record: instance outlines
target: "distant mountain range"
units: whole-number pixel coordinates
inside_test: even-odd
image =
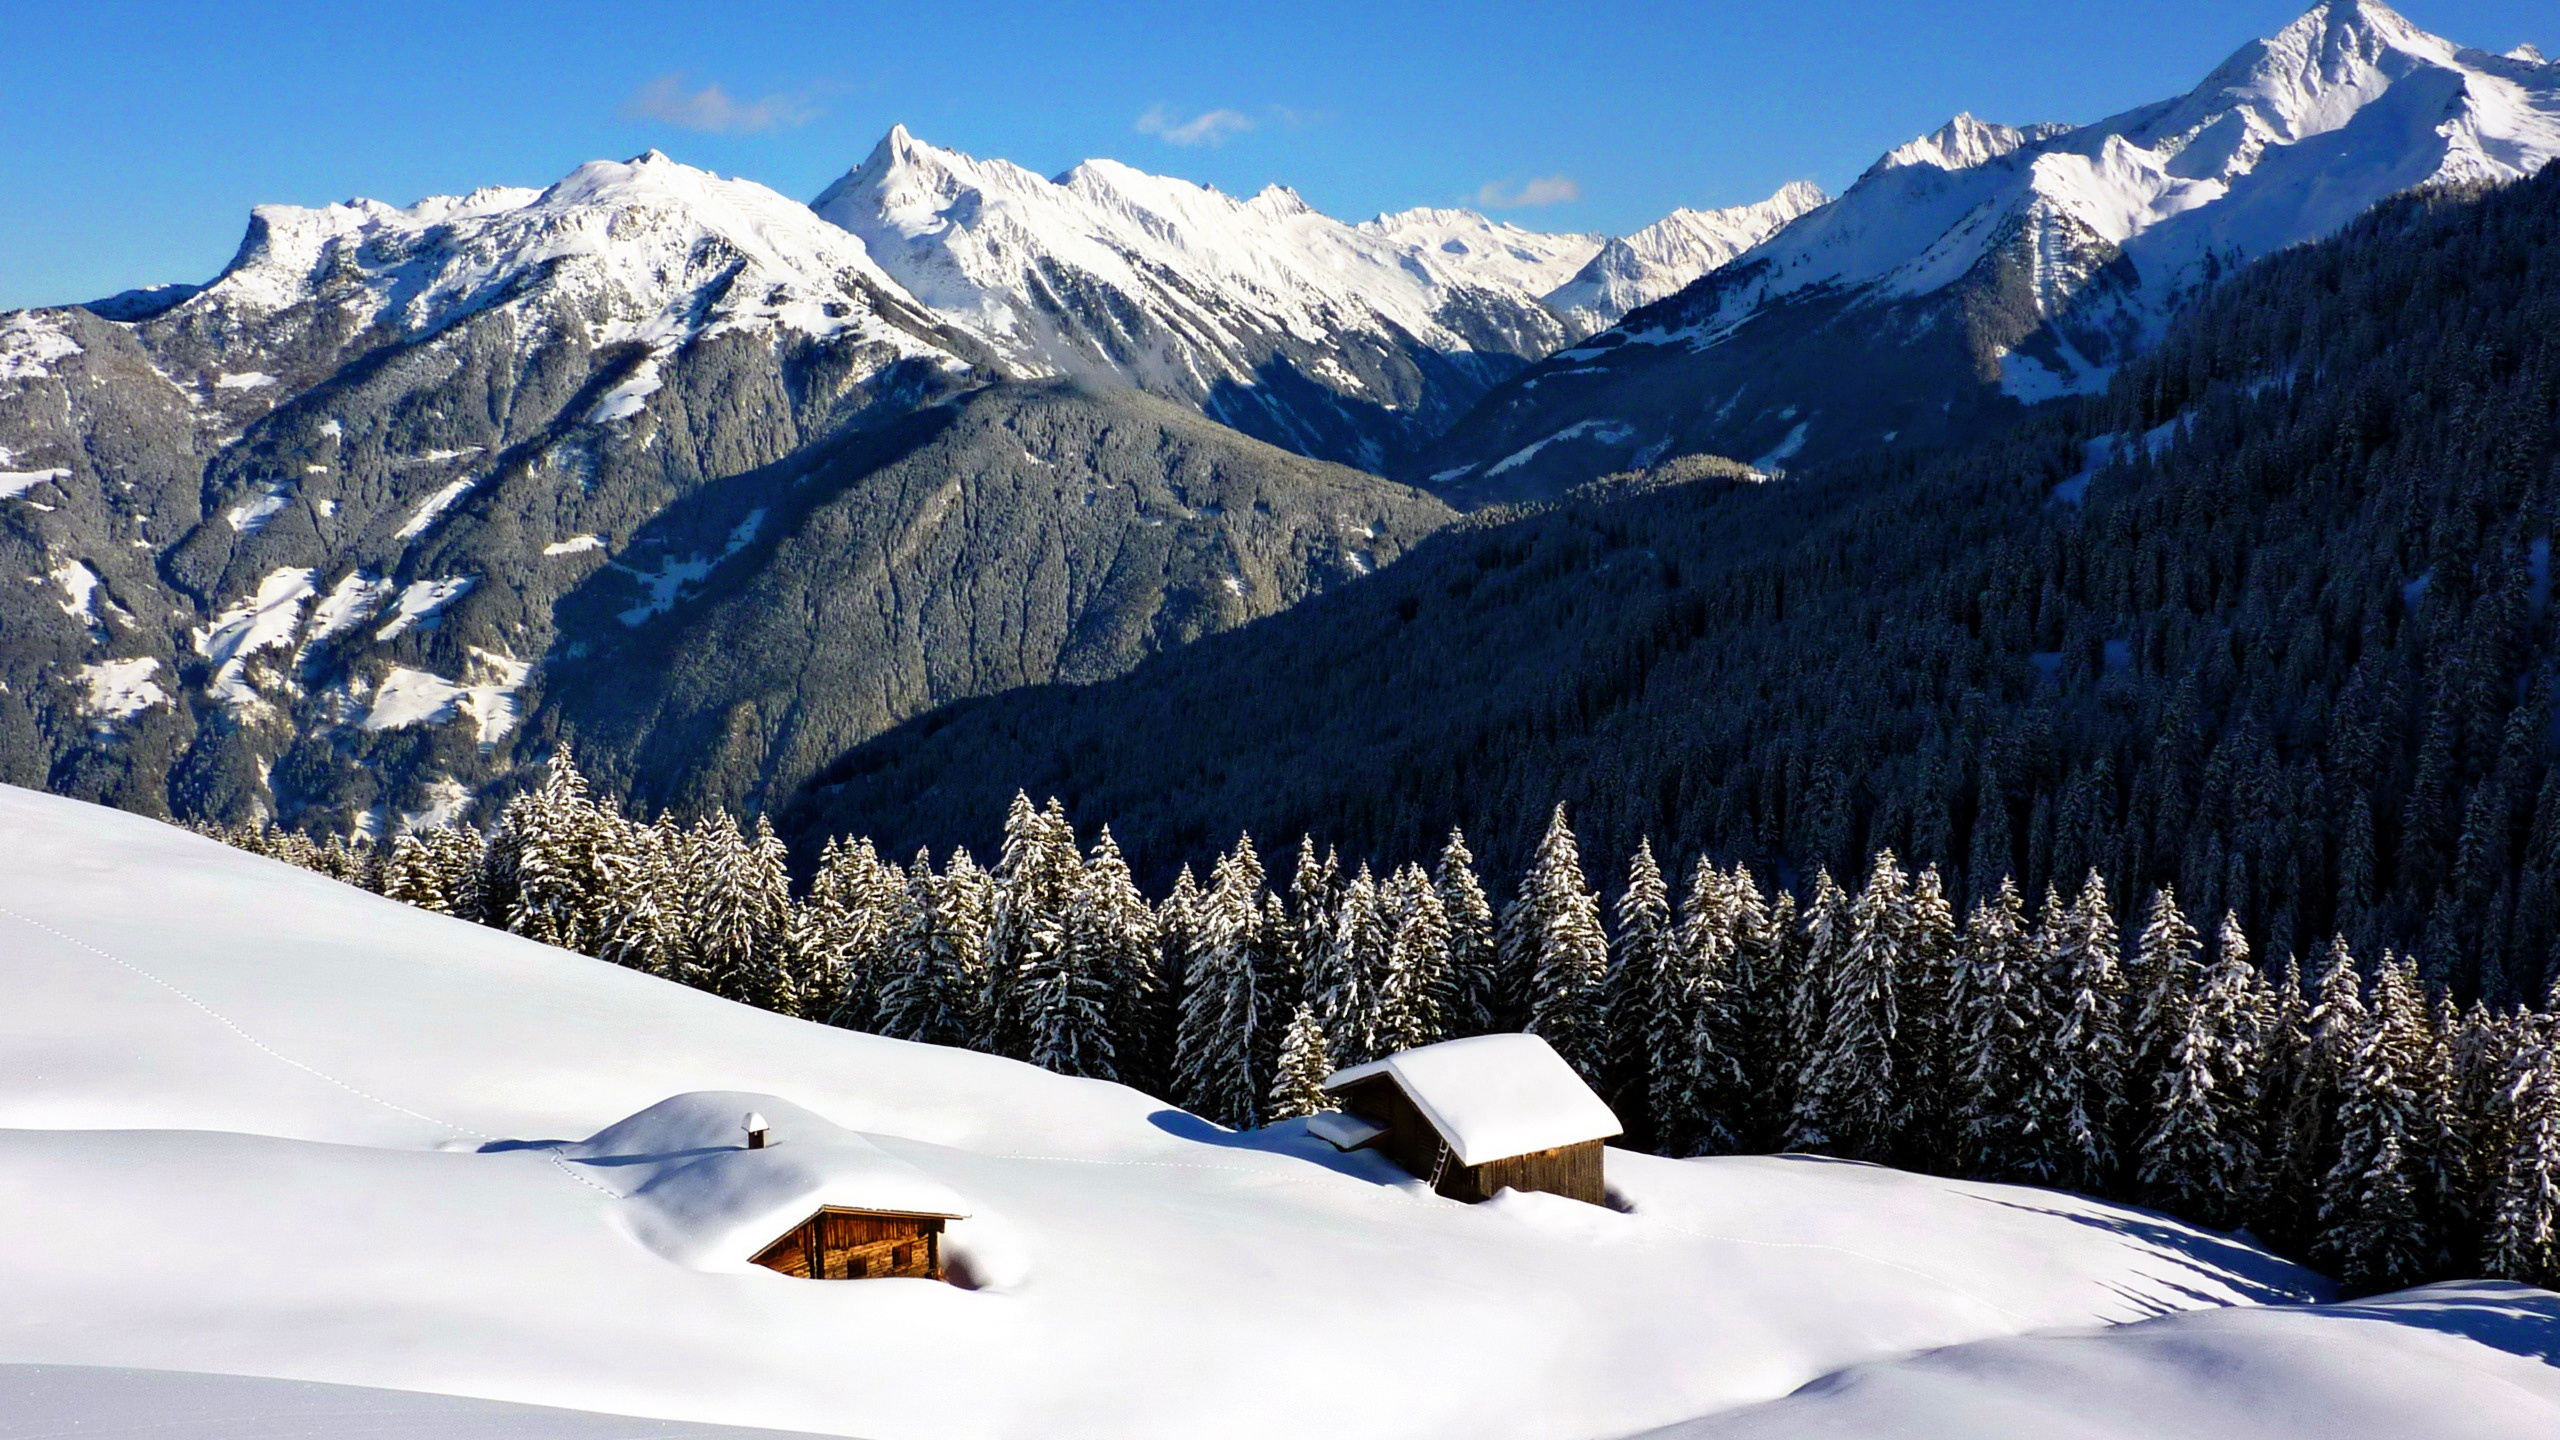
[[[2331,233],[2387,196],[2419,185],[2492,183],[2530,174],[2560,152],[2560,69],[2529,49],[2497,56],[2431,36],[2371,0],[2327,0],[2273,37],[2244,46],[2189,93],[2083,126],[1989,124],[1967,115],[1878,159],[1838,200],[1810,211],[1693,285],[1505,382],[1441,440],[1417,472],[1479,499],[1550,492],[1588,476],[1694,450],[1724,454],[1770,467],[1882,445],[1934,443],[1965,434],[2037,400],[2100,389],[2117,365],[2156,342],[2168,318],[2221,278],[2262,255]]]
[[[1939,442],[2100,382],[2220,276],[2416,184],[2510,179],[2560,154],[2560,65],[2457,48],[2376,5],[2338,0],[2242,51],[2191,94],[2083,128],[1956,122],[1887,154],[1837,201],[1798,183],[1755,205],[1676,213],[1630,236],[1545,235],[1462,210],[1416,209],[1348,225],[1276,187],[1246,199],[1096,159],[1052,179],[892,133],[812,204],[650,155],[582,166],[549,189],[255,211],[238,256],[217,278],[0,317],[0,626],[0,776],[149,809],[374,829],[445,819],[565,738],[622,787],[676,802],[752,806],[786,795],[842,747],[949,701],[1052,679],[1100,679],[1159,649],[1255,619],[1385,564],[1462,510],[1704,453],[1778,470],[1862,448]]]

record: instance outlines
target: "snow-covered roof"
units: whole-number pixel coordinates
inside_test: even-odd
[[[1333,1074],[1323,1084],[1331,1092],[1376,1075],[1390,1075],[1453,1149],[1462,1164],[1473,1166],[1499,1159],[1619,1135],[1624,1128],[1607,1105],[1541,1036],[1509,1033],[1464,1038],[1412,1049]]]
[[[1306,1126],[1309,1133],[1343,1151],[1354,1150],[1383,1134],[1385,1127],[1367,1119],[1337,1111],[1326,1111],[1307,1117]]]
[[[645,1244],[679,1263],[714,1269],[741,1268],[767,1246],[825,1206],[962,1219],[970,1208],[957,1194],[866,1138],[776,1097],[742,1092],[695,1092],[668,1098],[561,1152],[565,1159],[593,1166],[605,1184],[626,1195],[631,1230]],[[762,1149],[745,1149],[745,1119],[751,1113],[764,1121],[771,1138]]]

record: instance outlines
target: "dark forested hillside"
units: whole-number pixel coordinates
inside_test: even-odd
[[[2015,872],[2033,893],[2097,865],[2128,888],[2171,882],[2196,914],[2234,908],[2269,957],[2342,932],[2358,946],[2414,946],[2430,977],[2502,1000],[2542,988],[2560,912],[2560,769],[2554,768],[2549,557],[2560,384],[2560,175],[2490,193],[2398,200],[2329,242],[2265,261],[2228,285],[2110,390],[1963,453],[1850,461],[1765,487],[1721,481],[1588,491],[1533,513],[1487,516],[1436,537],[1375,578],[1089,688],[1048,687],[948,707],[852,751],[798,800],[785,826],[802,841],[860,831],[892,847],[993,843],[989,827],[1017,786],[1061,796],[1079,817],[1107,822],[1143,876],[1205,859],[1244,826],[1276,846],[1305,831],[1383,862],[1422,858],[1457,823],[1499,874],[1515,872],[1559,799],[1596,852],[1626,853],[1643,834],[1668,858],[1704,851],[1803,877],[1819,864],[1848,873],[1879,847],[1942,866],[1973,897]]]

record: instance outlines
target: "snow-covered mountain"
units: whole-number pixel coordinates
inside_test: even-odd
[[[1422,252],[1435,264],[1456,268],[1476,278],[1543,296],[1560,286],[1604,247],[1610,237],[1594,234],[1537,232],[1466,209],[1422,207],[1376,216],[1356,228]]]
[[[1194,404],[1225,423],[1298,452],[1377,469],[1435,435],[1491,383],[1565,341],[1563,325],[1499,266],[1326,217],[1280,186],[1244,199],[1107,160],[1089,160],[1051,180],[1004,160],[982,160],[926,144],[899,127],[814,202],[818,213],[862,237],[877,263],[923,302],[987,337],[1017,370],[1119,381]]]
[[[1672,294],[1726,264],[1801,215],[1827,202],[1823,191],[1809,182],[1795,181],[1758,203],[1712,210],[1681,209],[1630,235],[1608,239],[1569,280],[1545,293],[1546,304],[1585,335],[1606,328],[1636,309]]]
[[[762,746],[781,724],[823,754],[932,704],[1004,685],[1110,672],[1149,650],[1252,618],[1389,558],[1448,512],[1406,488],[1276,451],[1181,411],[1056,390],[968,413],[1042,417],[1007,430],[934,405],[1012,383],[995,347],[924,305],[871,260],[862,240],[769,188],[683,166],[655,153],[580,167],[555,185],[418,201],[259,208],[234,262],[210,283],[0,318],[0,572],[27,577],[0,594],[0,773],[150,810],[296,815],[337,828],[444,818],[463,791],[504,777],[518,746],[548,746],[558,661],[685,675],[731,745]],[[832,501],[855,506],[873,549],[834,537],[790,577],[796,600],[824,606],[840,586],[891,591],[878,643],[830,636],[824,663],[760,691],[768,722],[747,722],[732,691],[746,656],[682,665],[627,654],[685,626],[702,591],[744,582]],[[938,525],[954,498],[928,488],[865,499],[872,473],[928,446],[971,505],[969,526]],[[1035,558],[1143,552],[1157,565],[1103,584],[1034,581]],[[887,514],[912,518],[907,534],[872,533]]]
[[[2084,126],[2004,127],[1965,116],[1884,156],[1835,202],[1809,211],[1704,281],[1516,378],[1469,416],[1431,458],[1427,472],[1501,492],[1552,486],[1654,454],[1706,449],[1760,462],[1945,435],[2009,404],[2099,387],[2119,361],[2157,339],[2168,316],[2221,276],[2265,253],[2330,233],[2386,197],[2418,185],[2493,182],[2531,173],[2560,152],[2560,68],[2525,52],[2496,56],[2430,35],[2373,0],[2327,0],[2275,35],[2242,48],[2189,93]]]

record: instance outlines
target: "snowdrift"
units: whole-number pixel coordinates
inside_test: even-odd
[[[1341,1155],[1296,1124],[1234,1136],[1124,1088],[765,1015],[635,973],[415,910],[133,816],[0,787],[0,1214],[0,1365],[129,1367],[360,1386],[691,1422],[874,1437],[1571,1436],[1629,1434],[1781,1397],[1842,1370],[1970,1344],[2194,1312],[2246,1339],[2244,1307],[2321,1298],[2319,1279],[2236,1240],[2076,1197],[1795,1157],[1680,1162],[1612,1151],[1613,1209],[1511,1194],[1476,1208],[1440,1199],[1375,1155]],[[955,1247],[976,1246],[1000,1281],[975,1290],[920,1281],[809,1282],[754,1268],[738,1253],[774,1215],[834,1185],[956,1198]],[[778,1143],[756,1162],[733,1132],[749,1108],[770,1118]]]

